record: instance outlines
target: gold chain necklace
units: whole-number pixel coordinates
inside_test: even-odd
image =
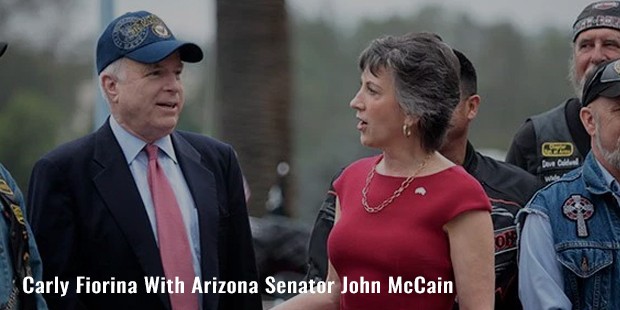
[[[405,189],[411,184],[414,179],[426,165],[428,160],[431,155],[429,154],[419,166],[414,173],[414,174],[406,178],[401,184],[399,188],[395,190],[393,194],[376,207],[372,207],[368,205],[367,192],[368,194],[369,186],[371,181],[374,176],[378,162],[372,167],[367,176],[364,188],[362,190],[362,204],[365,210],[369,213],[376,213],[380,211],[393,202],[393,200],[400,196]]]

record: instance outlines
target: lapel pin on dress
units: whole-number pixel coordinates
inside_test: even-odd
[[[415,194],[424,196],[426,193],[426,189],[423,187],[417,187],[414,192]]]

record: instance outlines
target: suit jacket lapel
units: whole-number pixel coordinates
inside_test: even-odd
[[[108,121],[98,130],[96,137],[96,144],[94,152],[94,160],[102,169],[94,174],[93,181],[98,191],[127,239],[147,276],[164,276],[158,248],[143,202],[121,149],[111,130]],[[169,298],[167,294],[159,293],[163,303],[169,307]]]
[[[200,231],[201,265],[202,277],[203,281],[210,280],[214,277],[218,277],[219,273],[218,268],[218,237],[219,211],[215,178],[212,172],[203,163],[200,153],[184,138],[177,132],[173,132],[172,136],[172,140],[179,163],[197,209]],[[217,309],[217,297],[213,294],[203,294],[204,302],[203,309]]]

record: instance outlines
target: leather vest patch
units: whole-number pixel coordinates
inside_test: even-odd
[[[544,142],[541,148],[541,152],[544,157],[565,157],[573,155],[575,149],[573,143],[569,142]]]

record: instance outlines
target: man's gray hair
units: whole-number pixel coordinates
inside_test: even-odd
[[[449,46],[442,41],[440,37],[432,33],[424,32],[420,33],[412,33],[401,36],[384,36],[374,40],[370,44],[361,54],[359,60],[359,67],[363,72],[366,68],[375,76],[382,67],[392,74],[396,91],[396,98],[400,106],[407,115],[418,116],[419,120],[417,129],[423,146],[427,151],[435,151],[440,147],[444,139],[454,108],[459,104],[459,67],[458,60]]]
[[[110,100],[105,90],[101,78],[103,74],[109,75],[119,80],[125,80],[125,71],[123,67],[125,58],[119,58],[111,63],[103,69],[99,75],[99,87],[102,94],[105,100],[110,104]]]

